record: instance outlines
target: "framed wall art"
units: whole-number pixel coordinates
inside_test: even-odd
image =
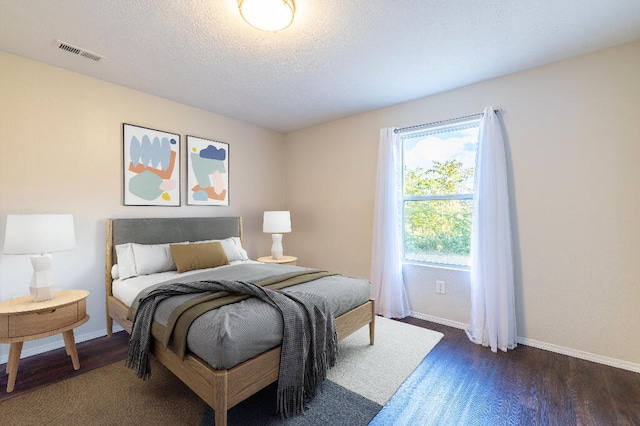
[[[123,147],[124,205],[135,206],[180,206],[180,135],[123,123]]]
[[[229,144],[186,135],[187,147],[187,205],[229,206]]]

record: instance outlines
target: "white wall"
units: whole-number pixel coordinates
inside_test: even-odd
[[[384,127],[401,127],[452,118],[480,112],[488,105],[505,109],[504,122],[507,134],[516,263],[516,304],[519,335],[527,341],[620,361],[640,370],[640,342],[638,331],[640,320],[640,191],[636,190],[640,175],[640,45],[636,42],[507,76],[395,106],[327,123],[287,134],[287,206],[292,211],[293,233],[286,236],[285,252],[299,256],[299,263],[368,278],[371,252],[374,188],[379,130]],[[460,323],[468,322],[470,306],[468,272],[411,266],[405,268],[412,309],[418,314]],[[436,296],[433,283],[440,278],[446,281],[448,294]]]
[[[106,219],[110,217],[140,217],[243,216],[244,243],[251,257],[255,258],[269,252],[270,238],[262,233],[262,211],[285,208],[285,195],[281,183],[284,178],[284,136],[278,133],[102,81],[5,53],[0,52],[0,193],[0,246],[4,244],[5,215],[20,213],[73,213],[75,221],[77,247],[74,251],[54,254],[53,273],[59,289],[85,289],[91,292],[87,302],[90,321],[76,330],[76,341],[105,335],[104,251]],[[124,122],[180,134],[183,148],[186,134],[227,142],[230,146],[230,207],[185,206],[184,188],[186,172],[185,155],[182,155],[182,207],[125,207],[122,203],[122,126]],[[32,268],[27,256],[0,255],[0,300],[27,294]],[[61,335],[25,343],[23,356],[63,345]],[[9,345],[0,345],[0,363],[6,361]]]

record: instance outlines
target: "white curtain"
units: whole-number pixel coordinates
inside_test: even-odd
[[[370,277],[372,285],[372,296],[375,300],[377,314],[390,318],[403,318],[411,314],[403,280],[402,267],[402,203],[403,199],[402,186],[402,149],[400,136],[395,133],[393,128],[385,128],[380,131],[374,211],[373,246],[372,252]]]
[[[471,241],[471,322],[466,331],[469,338],[475,343],[491,347],[491,351],[514,349],[517,345],[517,336],[514,300],[514,281],[510,219],[505,150],[501,126],[493,107],[486,107],[480,127],[473,210]]]

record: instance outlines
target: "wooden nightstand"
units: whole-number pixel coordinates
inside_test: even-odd
[[[63,334],[67,354],[71,356],[74,369],[78,370],[80,366],[74,338],[73,329],[87,322],[90,318],[86,313],[86,299],[90,292],[82,290],[62,290],[54,293],[53,299],[34,303],[31,295],[16,298],[0,302],[0,343],[10,343],[10,348],[6,372],[9,376],[7,384],[7,392],[12,392],[14,388],[23,342],[46,337],[61,333]]]
[[[262,257],[258,258],[258,261],[264,263],[272,263],[281,264],[292,265],[296,265],[297,259],[297,257],[293,256],[284,256],[280,259],[275,259],[271,256],[264,256],[266,257]]]

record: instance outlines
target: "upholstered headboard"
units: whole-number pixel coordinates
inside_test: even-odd
[[[115,260],[115,245],[127,243],[152,244],[173,243],[214,239],[222,239],[230,237],[242,237],[242,217],[200,217],[198,218],[137,218],[107,219],[106,228],[106,266],[105,275],[107,287],[107,295],[111,294],[111,269]]]
[[[222,239],[230,237],[241,237],[241,217],[204,217],[202,218],[142,218],[112,219],[113,241],[114,246],[120,244],[132,242],[132,243],[147,244],[174,243],[186,241],[194,241],[212,239]]]

